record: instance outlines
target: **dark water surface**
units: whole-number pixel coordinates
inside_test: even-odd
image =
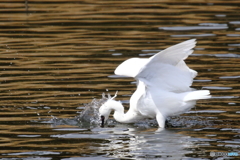
[[[240,6],[240,0],[214,0],[210,1],[200,0],[188,0],[184,1],[160,0],[147,1],[137,0],[110,1],[76,0],[67,1],[59,0],[27,0],[0,1],[0,4],[0,107],[0,159],[63,159],[68,160],[97,158],[102,159],[113,159],[117,158],[134,159],[207,159],[218,158],[212,154],[218,152],[240,154],[240,99]],[[179,117],[173,117],[171,125],[167,129],[156,133],[157,125],[145,122],[139,122],[139,124],[125,125],[113,122],[110,126],[103,128],[96,126],[84,126],[75,118],[82,110],[86,103],[90,103],[94,98],[101,99],[103,92],[114,94],[118,90],[117,100],[122,100],[127,107],[128,101],[135,88],[134,79],[116,77],[113,73],[116,66],[126,59],[133,57],[148,57],[167,47],[191,38],[196,38],[198,42],[194,54],[186,60],[187,64],[199,73],[193,84],[194,89],[210,89],[213,98],[209,100],[202,100],[189,112]],[[237,158],[229,154],[228,159]]]

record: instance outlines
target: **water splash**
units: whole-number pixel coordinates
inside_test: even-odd
[[[100,117],[99,110],[100,106],[108,100],[109,99],[105,97],[105,95],[104,93],[102,99],[96,100],[98,99],[93,99],[91,103],[86,104],[84,109],[80,114],[79,116],[76,116],[76,120],[79,122],[80,126],[94,126],[98,125],[99,127],[100,123]]]
[[[85,104],[84,108],[81,112],[80,114],[73,118],[60,118],[54,117],[50,120],[50,124],[51,122],[53,126],[62,125],[71,125],[78,126],[81,128],[93,128],[99,126],[101,122],[100,119],[99,109],[101,105],[107,101],[107,100],[112,97],[109,94],[107,98],[103,92],[102,99],[93,99],[90,103],[86,104]]]
[[[112,97],[108,94],[107,98],[103,92],[101,99],[93,99],[90,103],[86,104],[85,104],[84,108],[80,114],[74,118],[61,118],[53,117],[50,121],[54,126],[61,125],[71,125],[78,126],[81,128],[91,128],[98,127],[101,125],[99,109],[101,105],[105,103],[108,99],[112,99],[116,97],[117,92],[114,97]],[[204,117],[196,116],[175,116],[173,117],[168,117],[166,123],[166,128],[192,127],[201,126],[207,126],[212,125],[212,123]],[[125,123],[126,127],[130,125],[139,128],[145,128],[158,127],[158,123],[157,123],[156,119],[145,119],[132,124],[126,124]],[[106,122],[106,127],[113,127],[120,124],[121,123],[119,123],[113,119],[108,119],[107,124]]]
[[[200,127],[208,126],[212,126],[213,124],[214,123],[205,117],[197,116],[171,116],[173,117],[168,117],[166,123],[166,127],[169,128],[180,128],[184,127],[189,128],[194,128],[199,126]]]

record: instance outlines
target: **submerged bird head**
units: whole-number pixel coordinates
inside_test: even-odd
[[[105,102],[99,109],[101,123],[101,127],[104,127],[104,123],[107,121],[112,110],[109,105],[108,102],[109,100]]]
[[[102,105],[99,109],[100,118],[101,122],[101,126],[104,127],[105,122],[107,121],[112,110],[115,110],[115,106],[116,107],[120,104],[122,103],[114,100],[114,99],[117,95],[117,91],[114,97],[109,96],[111,95],[108,96],[108,100],[104,103]]]

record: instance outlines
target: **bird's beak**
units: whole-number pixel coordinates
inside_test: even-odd
[[[105,117],[103,116],[101,116],[101,127],[104,127]]]

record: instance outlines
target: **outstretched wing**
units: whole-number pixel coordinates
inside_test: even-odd
[[[150,63],[158,62],[164,63],[171,64],[175,66],[182,60],[185,60],[193,51],[192,49],[194,48],[196,43],[196,39],[191,39],[170,47],[158,53],[151,57],[150,56],[151,61]]]
[[[188,40],[168,48],[162,51],[151,57],[150,58],[149,62],[145,65],[135,77],[135,78],[140,80],[144,82],[147,87],[152,87],[160,89],[174,92],[178,92],[189,91],[193,81],[193,78],[196,76],[197,72],[192,70],[185,64],[184,59],[186,59],[193,51],[192,49],[194,48],[196,43],[195,39],[191,40]]]
[[[115,69],[114,73],[117,75],[132,77],[136,77],[142,69],[150,60],[149,58],[131,58],[127,60],[122,63]]]
[[[133,77],[144,82],[145,86],[152,87],[160,89],[169,91],[178,92],[189,91],[194,78],[197,74],[197,72],[191,69],[185,64],[184,60],[192,53],[196,43],[195,38],[178,44],[168,48],[147,59],[135,58],[130,59],[125,61],[116,68],[115,74],[120,75]]]

